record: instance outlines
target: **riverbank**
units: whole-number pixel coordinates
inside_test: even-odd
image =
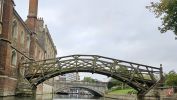
[[[110,91],[108,94],[120,94],[118,95],[122,94],[120,95],[132,94],[136,94],[137,93],[136,90],[129,88],[131,89],[121,89],[123,90],[119,89]]]
[[[105,95],[105,98],[115,99],[126,100],[136,100],[136,96],[137,98],[136,94],[132,94],[137,91],[133,90],[135,89],[125,89],[121,90],[119,89],[117,90],[113,90],[109,92],[109,93]]]
[[[126,100],[136,100],[136,95],[132,95],[124,94],[107,94],[106,93],[105,98],[115,99]]]

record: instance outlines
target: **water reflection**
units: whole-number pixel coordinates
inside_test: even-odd
[[[34,97],[26,97],[12,96],[4,97],[0,97],[0,100],[53,100],[53,96],[48,94],[49,95],[38,95]]]
[[[3,97],[0,97],[0,100],[109,100],[107,99],[101,98],[90,96],[92,95],[84,95],[86,96],[82,95],[55,95],[47,94],[45,95],[38,95],[35,97],[14,97],[16,96],[5,97],[1,98]]]
[[[96,100],[101,99],[99,97],[95,97],[91,95],[79,95],[75,94],[71,94],[69,95],[56,95],[54,96],[54,100],[59,100],[63,99],[61,100],[65,99],[69,99],[78,100],[79,99],[80,100],[82,99],[87,100],[85,99],[89,100],[94,99],[98,99]]]

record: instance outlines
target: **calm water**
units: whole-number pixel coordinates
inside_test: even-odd
[[[52,95],[46,94],[48,95],[38,95],[35,97],[13,97],[15,96],[7,97],[2,97],[4,98],[0,97],[0,100],[109,100],[111,99],[99,98],[91,96],[87,96],[75,95]]]

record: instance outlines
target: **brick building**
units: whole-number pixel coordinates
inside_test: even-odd
[[[14,8],[15,4],[13,0],[0,0],[0,85],[0,96],[15,95],[16,88],[18,83],[18,78],[19,64],[20,62],[24,62],[32,60],[39,60],[56,57],[57,52],[54,44],[50,35],[50,33],[42,18],[38,18],[37,14],[38,10],[38,0],[29,0],[29,11],[26,22],[22,20],[22,19]],[[50,85],[41,84],[38,87],[39,92],[42,93],[45,89],[45,87]]]

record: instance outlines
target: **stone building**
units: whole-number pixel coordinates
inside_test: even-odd
[[[49,31],[46,24],[45,26],[44,24],[44,20],[42,18],[38,18],[37,23],[37,33],[36,31],[37,35],[37,38],[39,43],[43,49],[44,51],[44,59],[46,59],[55,58],[57,54],[57,51],[52,39]],[[52,84],[53,86],[52,82],[54,81],[54,78],[53,78],[51,79],[50,79],[44,82],[45,83],[41,85],[43,85],[43,93],[52,93],[52,88],[53,90]],[[41,94],[40,92],[39,94]]]
[[[60,78],[65,77],[66,79],[66,81],[79,81],[80,79],[80,77],[78,73],[67,73],[69,74],[65,74]],[[59,78],[59,80],[60,80],[60,79]]]
[[[47,25],[44,24],[44,22],[43,18],[38,18],[37,23],[37,33],[36,31],[37,35],[37,38],[39,42],[39,43],[45,51],[44,52],[45,55],[44,58],[45,59],[55,58],[57,54],[57,51],[52,39],[48,28]]]
[[[34,36],[32,40],[35,41],[36,45],[34,46],[33,44],[31,47],[31,54],[35,60],[42,60],[38,58],[41,57],[44,59],[55,58],[57,54],[57,51],[50,34],[48,29],[46,24],[45,26],[44,24],[44,20],[41,18],[37,18],[38,6],[38,0],[30,0],[29,5],[29,10],[28,17],[26,22],[29,28],[34,32]],[[37,94],[50,93],[52,92],[52,88],[51,84],[53,80],[54,79],[51,79],[47,82],[45,82],[46,84],[41,84],[39,85],[37,90]],[[50,83],[48,84],[46,83]]]
[[[18,78],[19,64],[22,62],[30,61],[31,60],[40,60],[48,58],[52,58],[56,57],[57,52],[47,27],[45,26],[41,28],[43,24],[41,24],[41,18],[39,19],[37,18],[38,6],[38,0],[29,0],[29,11],[26,22],[22,20],[22,19],[14,8],[15,4],[13,0],[0,0],[0,85],[0,96],[2,96],[15,95],[16,89],[18,82]],[[41,94],[45,90],[44,85],[45,84],[42,84],[38,86],[39,93],[40,92]],[[45,37],[41,37],[41,35],[43,36]]]

